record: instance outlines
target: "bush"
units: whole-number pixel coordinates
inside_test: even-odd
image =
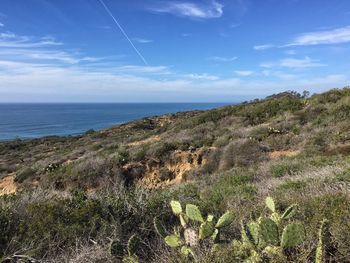
[[[273,177],[278,177],[276,178],[282,177],[288,175],[292,175],[302,170],[302,168],[300,162],[292,162],[291,160],[287,159],[279,163],[275,164],[270,167],[270,171]]]
[[[236,166],[248,166],[261,161],[266,158],[266,149],[260,145],[257,141],[253,140],[245,140],[239,141],[232,142],[225,148],[222,156],[221,165],[221,169],[226,170]]]
[[[149,149],[147,152],[147,156],[152,158],[153,157],[157,158],[162,159],[168,156],[169,153],[177,149],[176,146],[176,144],[167,142],[161,142],[150,148]]]
[[[27,179],[34,176],[36,173],[37,172],[33,169],[29,167],[23,169],[16,175],[15,180],[16,182],[21,183],[25,181]]]

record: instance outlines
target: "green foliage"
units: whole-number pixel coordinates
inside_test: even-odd
[[[271,166],[270,169],[272,176],[278,178],[288,175],[292,175],[302,170],[302,164],[299,162],[294,161],[289,159],[286,159]]]
[[[35,176],[36,172],[35,170],[29,167],[23,169],[16,175],[15,180],[16,182],[21,183],[27,179]]]
[[[235,246],[241,251],[237,253],[244,257],[249,262],[261,262],[262,258],[267,258],[271,260],[285,260],[288,255],[285,253],[286,249],[294,248],[301,244],[305,239],[305,230],[303,225],[299,223],[292,223],[286,224],[284,221],[291,218],[295,213],[296,205],[289,206],[281,216],[277,210],[275,202],[271,197],[267,197],[265,201],[266,207],[270,210],[271,214],[270,217],[261,216],[257,221],[252,221],[246,224],[242,222],[241,241],[235,241]]]
[[[186,204],[185,214],[183,211],[180,202],[172,200],[170,204],[173,213],[180,219],[181,227],[174,227],[174,233],[164,237],[160,223],[156,217],[154,220],[154,226],[156,230],[164,240],[167,245],[173,248],[180,248],[180,251],[185,258],[189,257],[196,261],[197,256],[192,248],[197,248],[198,246],[202,246],[203,242],[210,238],[214,242],[219,242],[219,235],[221,229],[231,224],[234,218],[231,212],[227,212],[221,216],[215,224],[213,215],[209,214],[205,221],[199,209],[196,205],[190,204]]]

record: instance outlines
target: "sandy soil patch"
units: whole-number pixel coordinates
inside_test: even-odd
[[[138,146],[150,143],[152,143],[160,141],[161,139],[159,135],[154,135],[156,136],[152,136],[146,139],[139,141],[132,142],[127,145],[129,146]]]
[[[0,180],[0,196],[3,195],[8,194],[12,194],[17,192],[17,184],[15,183],[15,179],[14,175],[10,175],[5,177],[1,179]]]
[[[283,157],[293,157],[299,155],[301,152],[298,150],[292,151],[294,150],[284,150],[280,151],[275,151],[270,153],[270,159],[277,159]]]

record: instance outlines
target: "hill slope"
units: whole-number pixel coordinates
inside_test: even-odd
[[[17,251],[44,260],[55,262],[114,262],[118,259],[108,254],[109,240],[118,238],[126,243],[131,234],[137,233],[144,243],[138,255],[142,262],[174,262],[174,251],[165,247],[153,230],[153,217],[160,215],[167,222],[166,228],[176,223],[167,203],[172,199],[198,204],[204,213],[220,214],[229,209],[236,217],[223,235],[223,239],[240,239],[240,221],[263,211],[263,201],[268,194],[278,200],[278,209],[284,209],[288,204],[299,203],[299,209],[296,220],[304,221],[308,239],[287,260],[304,262],[313,260],[319,222],[325,217],[330,219],[333,241],[338,246],[333,256],[340,262],[350,260],[350,236],[344,234],[350,232],[350,89],[335,90],[305,98],[294,92],[281,93],[267,98],[212,110],[181,113],[144,119],[98,132],[91,131],[82,136],[74,137],[51,137],[33,140],[20,140],[0,143],[0,195],[14,193],[18,194],[1,198],[0,222],[6,222],[0,242],[0,255],[11,255]],[[231,248],[226,247],[220,257],[226,260],[216,262],[240,262],[245,255],[232,255]],[[217,261],[203,252],[201,262]]]

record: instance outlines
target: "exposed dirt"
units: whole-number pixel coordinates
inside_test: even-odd
[[[277,151],[271,152],[269,157],[271,158],[269,159],[277,159],[283,157],[293,157],[298,155],[302,152],[298,150],[280,150],[282,151]]]
[[[1,179],[0,180],[0,196],[3,195],[8,194],[12,194],[17,192],[17,185],[15,182],[15,177],[13,174],[9,174],[9,175]]]
[[[201,149],[190,151],[181,151],[179,150],[174,152],[168,162],[164,163],[165,164],[155,162],[147,164],[147,168],[145,173],[143,177],[140,182],[150,188],[164,187],[178,184],[186,180],[186,173],[190,171],[198,168],[202,166],[206,163],[205,154],[206,149],[202,148]]]
[[[138,146],[150,143],[154,143],[160,141],[161,139],[159,135],[156,135],[140,141],[138,141],[132,142],[126,145],[131,146]]]

